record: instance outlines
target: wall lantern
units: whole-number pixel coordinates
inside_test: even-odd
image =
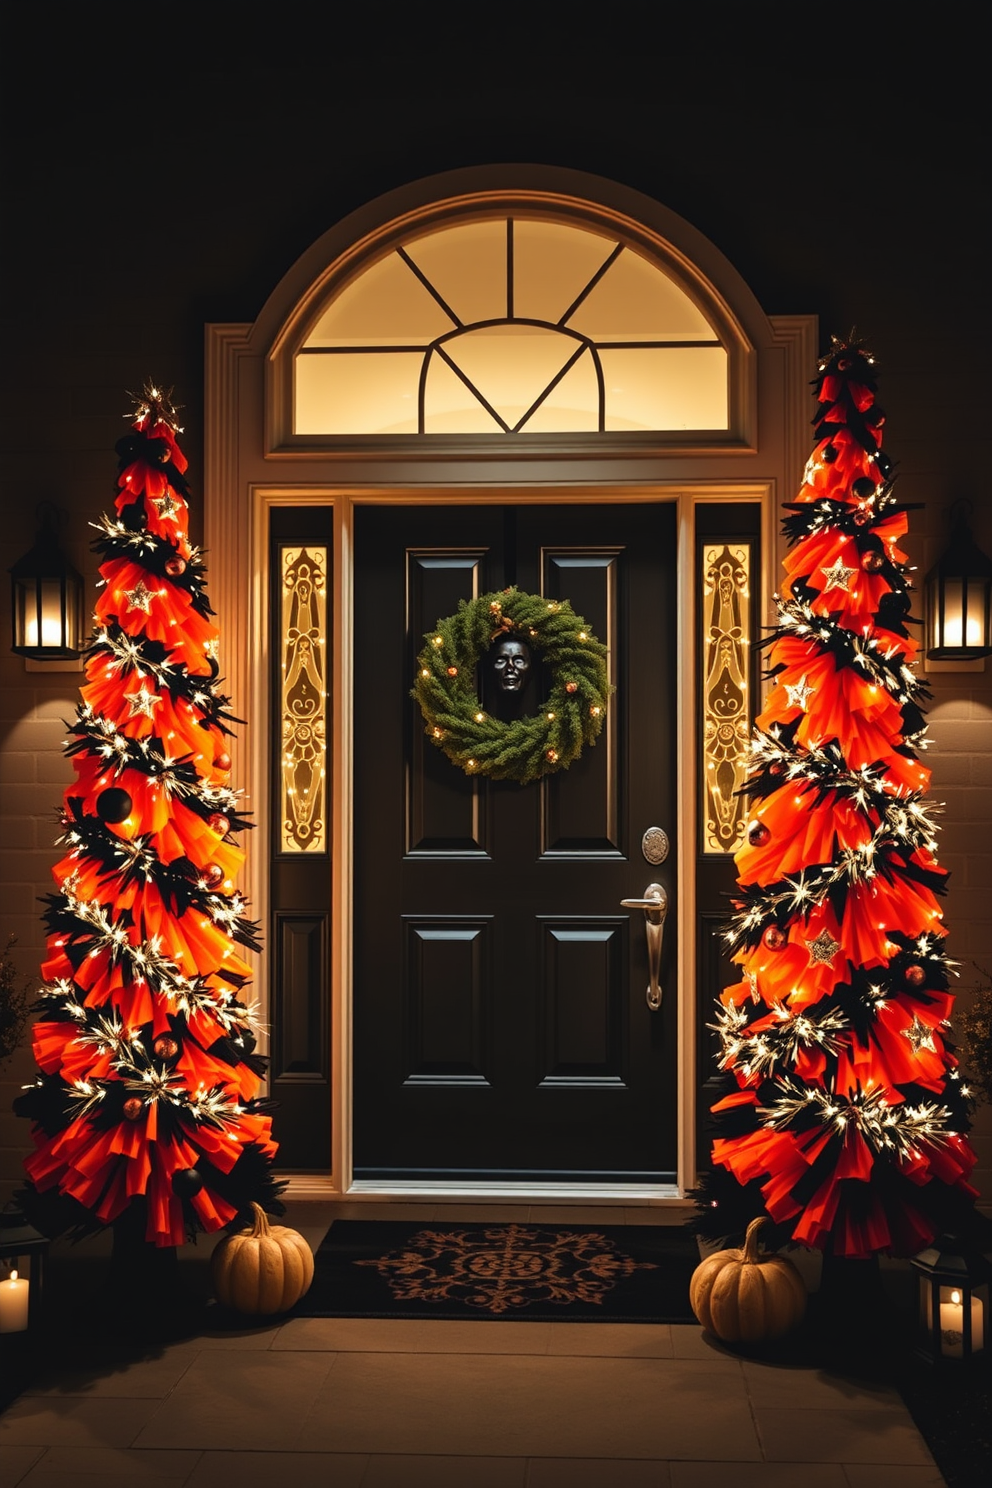
[[[960,1251],[952,1238],[945,1238],[941,1246],[935,1245],[916,1256],[911,1263],[918,1275],[919,1293],[919,1315],[916,1352],[931,1362],[966,1361],[989,1347],[989,1285],[990,1267],[983,1257]]]
[[[31,1225],[15,1204],[11,1202],[0,1214],[0,1264],[3,1268],[0,1283],[0,1333],[24,1333],[35,1328],[41,1315],[43,1302],[44,1264],[51,1242]],[[28,1260],[29,1277],[23,1276],[23,1261]]]
[[[42,661],[77,659],[80,654],[83,629],[83,580],[61,551],[56,532],[57,510],[46,502],[40,509],[42,523],[34,547],[11,567],[13,651],[31,660]]]
[[[967,519],[972,507],[969,501],[957,501],[951,509],[951,539],[949,548],[926,577],[927,657],[937,661],[973,661],[992,654],[992,618],[989,613],[992,596],[992,561],[976,547]]]

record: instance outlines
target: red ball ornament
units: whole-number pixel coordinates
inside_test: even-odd
[[[207,884],[211,888],[218,887],[223,881],[225,876],[225,872],[221,865],[212,862],[205,865],[202,871],[202,875]]]
[[[571,681],[565,684],[565,690],[567,694],[574,694],[578,689],[578,683]]]
[[[223,836],[229,832],[230,828],[230,822],[228,817],[218,811],[210,815],[208,819],[208,826],[214,831]]]
[[[926,982],[926,973],[924,968],[917,964],[910,964],[905,971],[905,980],[907,984],[913,987],[920,987]]]
[[[773,776],[778,777],[785,774],[785,765],[777,760],[769,766],[769,773]]]
[[[885,561],[884,555],[878,551],[873,549],[865,552],[861,558],[861,566],[864,571],[870,573],[876,573],[880,572],[884,565]]]
[[[760,847],[765,845],[769,840],[771,836],[770,830],[763,822],[757,821],[750,825],[748,832],[748,840],[749,844],[755,847]]]
[[[179,577],[186,571],[186,562],[180,555],[176,555],[166,560],[164,565],[165,573],[171,577]]]
[[[768,950],[775,951],[781,950],[788,942],[788,935],[778,925],[771,925],[764,932],[762,937],[763,943]]]
[[[216,768],[221,771],[230,771],[232,763],[231,756],[225,751],[220,751],[214,758],[213,763]]]
[[[143,1102],[139,1097],[133,1096],[124,1100],[123,1107],[123,1113],[126,1119],[132,1122],[135,1122],[140,1119],[143,1108]]]
[[[170,1036],[163,1035],[154,1039],[153,1050],[157,1058],[165,1060],[173,1060],[179,1055],[179,1045],[176,1039]]]
[[[868,525],[872,519],[872,513],[868,510],[864,508],[857,508],[853,514],[853,520],[856,525],[862,527]]]

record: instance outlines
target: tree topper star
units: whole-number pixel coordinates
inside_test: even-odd
[[[796,707],[806,712],[808,698],[816,689],[807,683],[805,673],[797,684],[785,684],[789,707]]]
[[[835,941],[824,928],[814,940],[806,942],[809,952],[811,965],[820,964],[829,965],[840,948],[840,943]]]
[[[824,594],[834,588],[849,592],[850,582],[857,571],[857,569],[845,566],[839,557],[836,562],[829,568],[824,567],[823,572],[827,582],[824,588]]]
[[[919,1054],[922,1049],[937,1053],[933,1035],[934,1030],[928,1025],[922,1022],[917,1014],[914,1014],[913,1022],[908,1028],[901,1030],[901,1035],[909,1040],[912,1045],[914,1053]]]
[[[138,609],[149,615],[152,600],[155,596],[153,591],[149,590],[144,584],[143,580],[140,579],[132,590],[124,592],[131,609]]]

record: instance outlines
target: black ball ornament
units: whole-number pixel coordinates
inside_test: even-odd
[[[831,464],[835,462],[838,456],[838,450],[832,443],[828,443],[822,450],[822,458],[826,463]]]
[[[764,846],[769,840],[771,836],[770,830],[763,822],[757,821],[751,824],[748,830],[748,841],[751,846],[758,847]]]
[[[863,476],[856,479],[852,484],[852,493],[859,499],[864,500],[874,495],[876,490],[876,483],[869,477]]]
[[[182,1170],[178,1170],[173,1174],[172,1185],[174,1193],[181,1197],[192,1197],[203,1188],[203,1178],[196,1168]]]
[[[101,820],[109,824],[115,824],[124,821],[132,811],[132,798],[124,789],[114,787],[102,790],[99,794],[96,801],[96,807],[97,813]]]

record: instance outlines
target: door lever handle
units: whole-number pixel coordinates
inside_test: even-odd
[[[620,907],[644,910],[648,950],[649,982],[646,994],[647,1005],[653,1012],[660,1008],[662,1000],[662,989],[659,981],[664,924],[668,907],[668,896],[664,887],[656,882],[647,886],[644,897],[640,899],[623,899]]]

